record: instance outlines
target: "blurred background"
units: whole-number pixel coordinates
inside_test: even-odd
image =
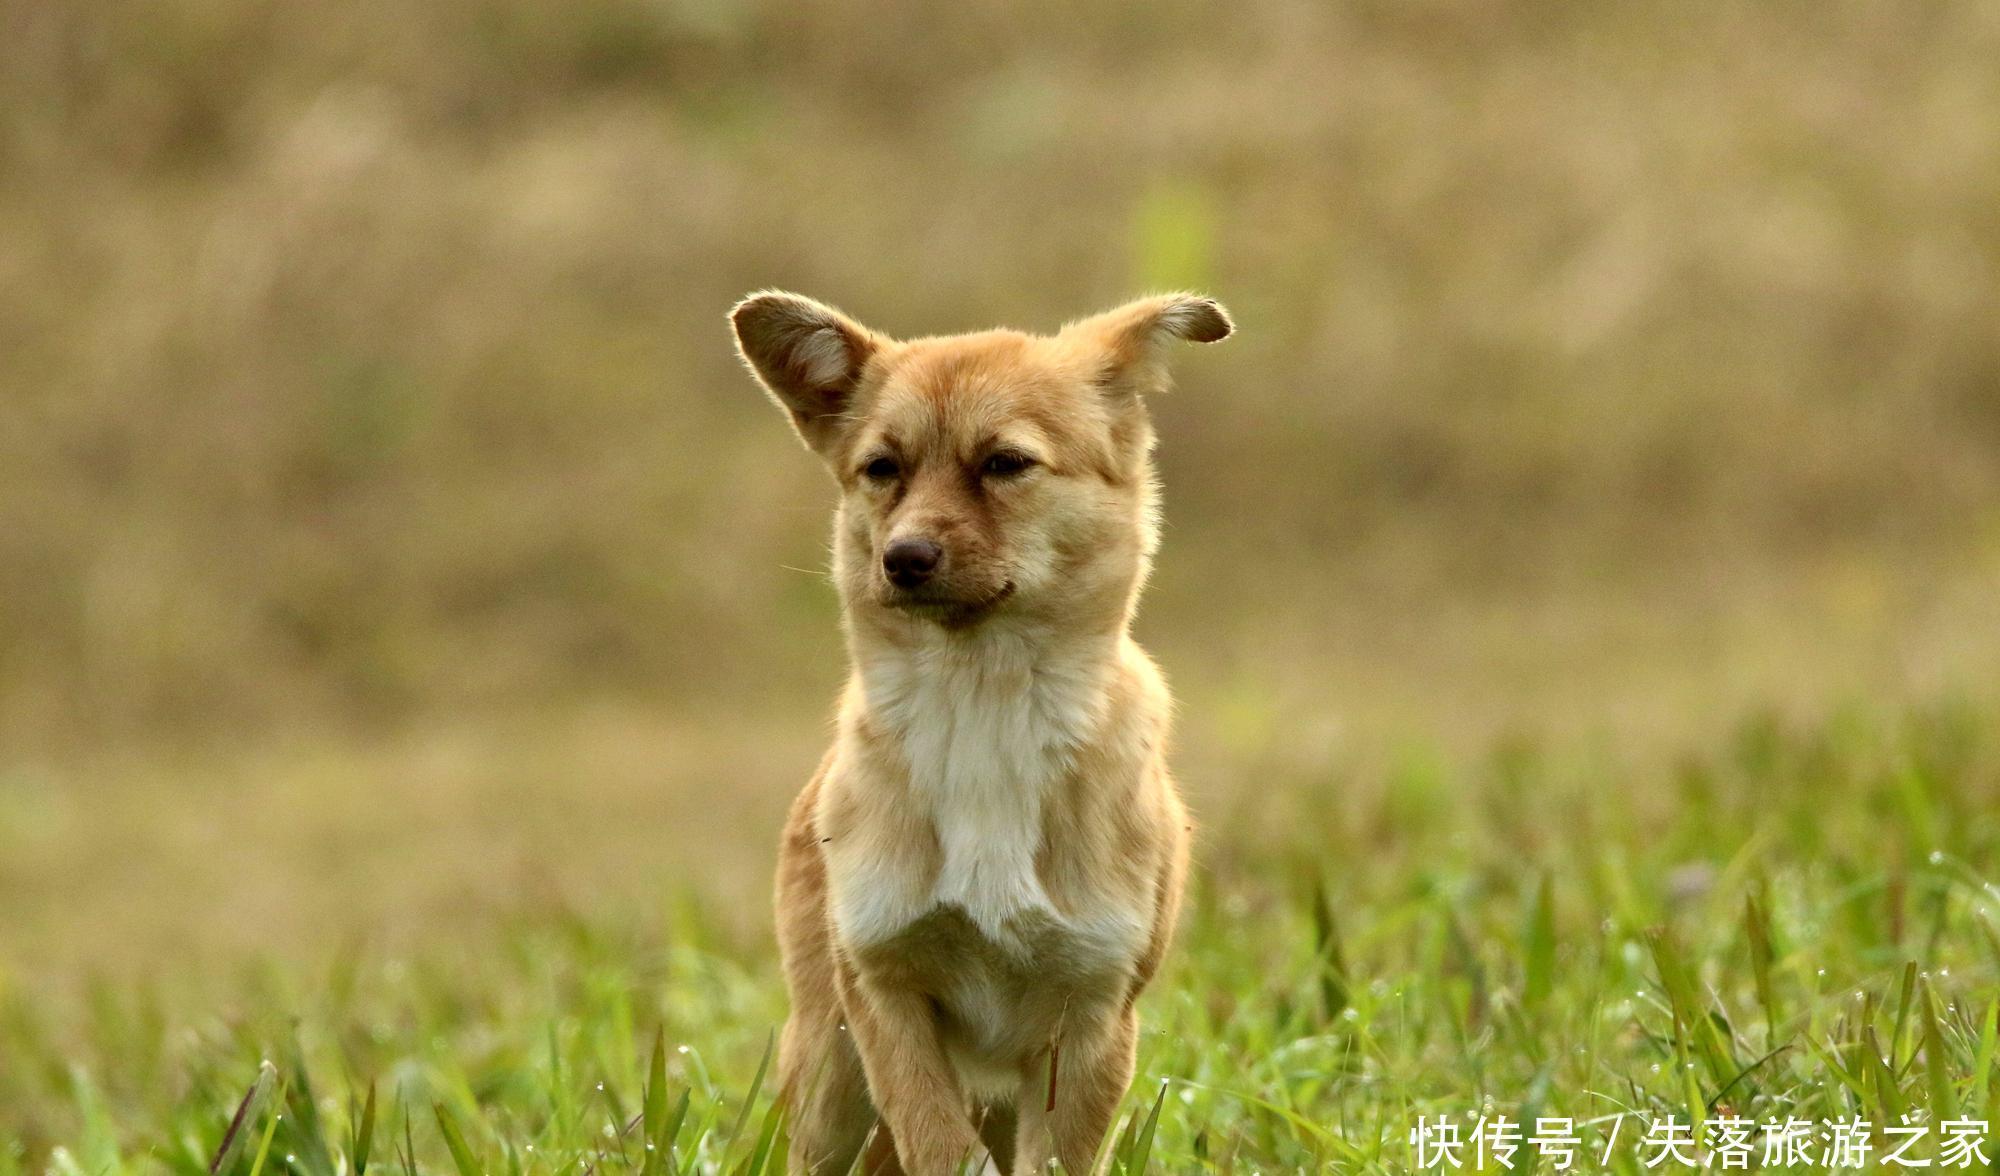
[[[756,928],[779,813],[815,762],[843,661],[823,567],[831,485],[735,362],[723,314],[748,289],[793,287],[903,336],[1003,324],[1041,330],[1150,289],[1197,287],[1231,307],[1239,336],[1180,356],[1181,387],[1156,405],[1170,529],[1140,629],[1183,695],[1182,771],[1203,813],[1228,813],[1281,772],[1353,771],[1406,756],[1471,757],[1523,739],[1661,756],[1750,712],[1802,713],[1992,691],[2000,653],[2000,8],[1975,2],[1549,5],[1411,2],[783,4],[758,0],[364,0],[349,4],[15,0],[0,9],[0,978],[315,950],[350,937],[448,934],[544,906],[637,907],[689,888]]]

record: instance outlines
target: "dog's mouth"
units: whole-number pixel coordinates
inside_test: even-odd
[[[992,594],[973,599],[939,595],[921,590],[896,592],[887,603],[898,611],[936,623],[945,628],[956,630],[972,627],[990,616],[1015,593],[1016,585],[1010,579]]]

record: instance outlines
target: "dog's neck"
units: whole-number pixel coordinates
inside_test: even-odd
[[[947,778],[976,766],[959,762],[965,753],[984,753],[989,766],[1012,768],[1024,755],[1066,751],[1086,739],[1100,719],[1125,635],[1124,629],[1086,633],[1009,619],[997,619],[970,631],[950,631],[928,624],[905,627],[890,641],[856,635],[850,644],[856,674],[872,718],[903,741],[914,773],[923,767],[946,768]],[[1004,738],[1005,747],[981,747],[967,741],[982,732]],[[918,747],[940,742],[950,764],[918,753]]]

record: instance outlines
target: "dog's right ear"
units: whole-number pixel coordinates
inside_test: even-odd
[[[883,341],[875,334],[833,308],[804,296],[778,290],[754,293],[736,305],[730,316],[739,352],[756,377],[789,416],[803,441],[817,453],[828,454],[847,412],[865,362]]]

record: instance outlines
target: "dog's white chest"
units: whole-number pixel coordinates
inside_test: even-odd
[[[908,767],[912,800],[925,808],[941,853],[934,879],[913,879],[896,864],[882,863],[875,875],[836,880],[835,915],[844,933],[860,943],[884,940],[941,905],[961,907],[987,937],[1004,943],[1009,920],[1033,912],[1056,914],[1037,873],[1049,789],[1069,770],[1071,753],[1097,722],[1102,692],[1089,676],[1035,663],[1025,654],[1001,648],[972,653],[956,649],[935,650],[874,671],[868,680],[872,709],[900,739]]]
[[[941,865],[930,898],[934,904],[958,904],[990,935],[1008,915],[1050,907],[1034,866],[1042,835],[1042,812],[1047,789],[1064,768],[1073,735],[1059,701],[1034,688],[1000,691],[972,670],[961,674],[945,673],[917,685],[908,698],[903,735],[914,795],[927,802],[941,852]]]

